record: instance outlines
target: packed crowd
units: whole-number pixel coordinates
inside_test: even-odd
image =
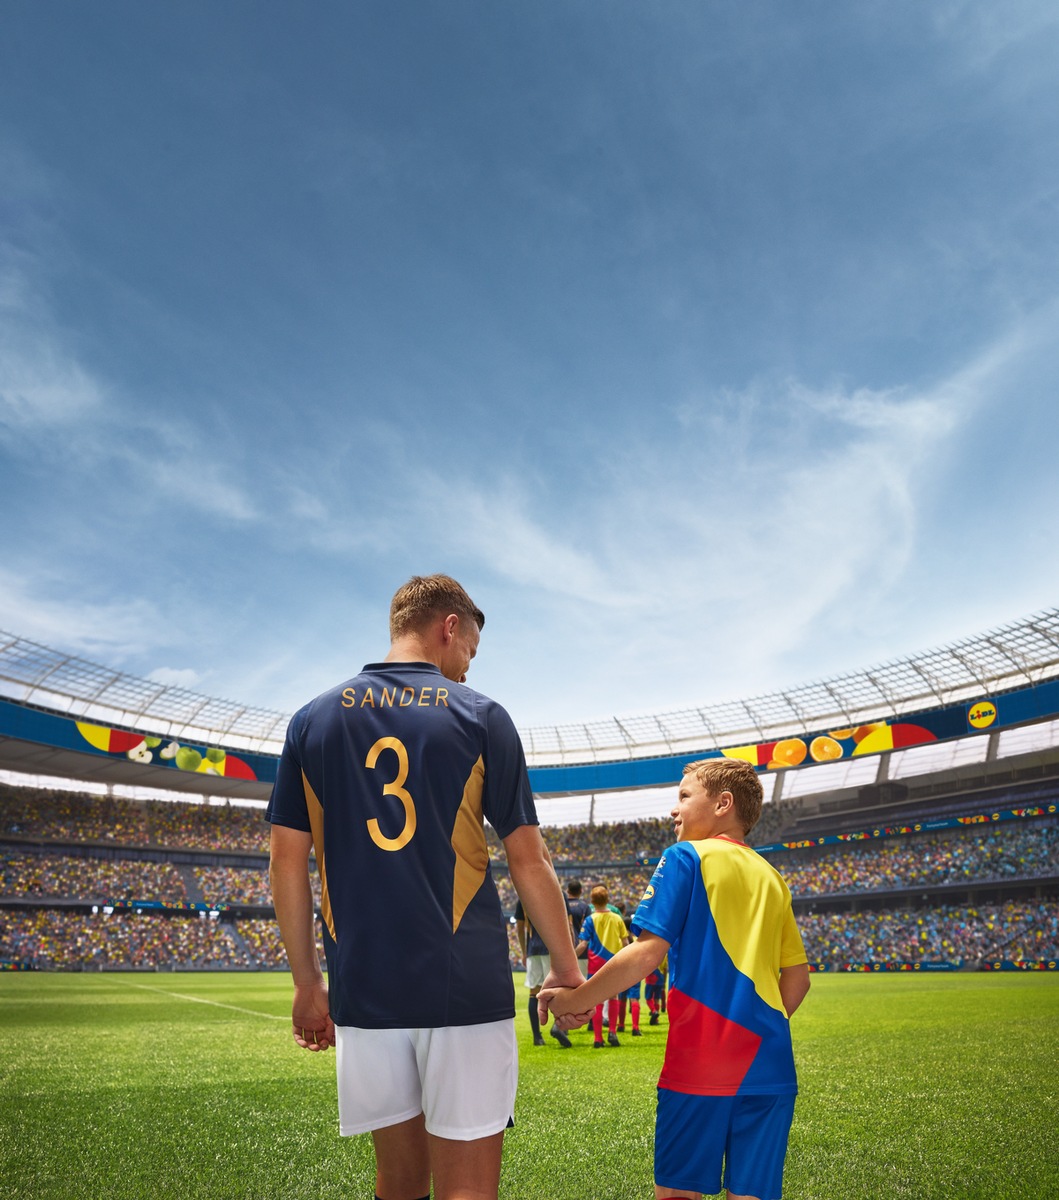
[[[766,855],[783,875],[794,896],[804,896],[1018,878],[1031,878],[1059,874],[1059,823],[1053,820],[994,826],[981,826],[844,846]]]
[[[1059,875],[1059,821],[1047,818],[909,836],[769,854],[797,898],[961,883],[976,884],[993,880],[1036,878]],[[174,904],[190,901],[268,906],[271,902],[265,855],[243,867],[194,866],[186,884],[176,867],[132,858],[106,860],[61,853],[53,856],[10,850],[0,858],[0,896],[113,901],[148,898]],[[651,868],[637,865],[593,867],[590,852],[603,846],[585,837],[588,848],[576,873],[588,889],[599,882],[632,910],[650,879]],[[503,909],[512,911],[516,898],[502,858],[493,869]],[[594,833],[586,826],[564,831],[564,853],[569,854],[577,836]],[[646,822],[635,822],[626,836],[632,844],[643,843]],[[561,879],[569,877],[571,862],[555,855]],[[319,880],[314,871],[312,878],[317,905],[321,900]]]
[[[268,828],[261,808],[129,800],[0,785],[0,837],[74,843],[106,842],[120,845],[266,854],[268,850]],[[625,822],[547,828],[546,839],[556,864],[626,862],[659,855],[673,840],[673,822],[667,817]],[[752,844],[764,844],[778,837],[783,824],[790,818],[790,803],[766,804],[760,823],[752,833]],[[491,829],[486,830],[493,861],[504,861],[502,844]]]
[[[984,959],[1047,960],[1059,958],[1059,902],[1010,902],[998,905],[950,906],[928,909],[800,915],[798,922],[810,961],[823,963],[899,961],[960,961],[973,963]]]
[[[128,968],[231,969],[255,966],[228,924],[196,916],[169,918],[155,915],[91,914],[40,909],[36,910],[0,910],[0,959],[30,962],[42,968]]]
[[[263,861],[258,867],[212,867],[194,866],[193,872],[204,900],[211,903],[222,904],[271,906],[272,900],[267,865]],[[318,873],[313,869],[309,875],[317,910],[321,903],[321,885]]]
[[[176,905],[186,903],[189,899],[184,880],[177,868],[170,864],[127,859],[107,860],[64,855],[51,856],[8,853],[0,856],[0,895],[40,899],[74,899],[112,903],[134,900],[153,900]]]
[[[152,846],[221,851],[268,853],[268,828],[261,808],[141,801],[21,788],[0,784],[0,838],[21,838],[46,841],[78,843],[104,842],[127,846]]]
[[[37,910],[0,910],[0,960],[28,961],[42,968],[231,969],[286,969],[286,959],[275,921],[263,917],[232,922],[188,916],[75,913],[41,909]],[[834,967],[850,962],[979,962],[995,959],[1030,961],[1059,959],[1059,902],[1053,900],[856,913],[802,914],[798,920],[810,961]],[[508,923],[509,951],[513,965],[522,965],[514,923]]]

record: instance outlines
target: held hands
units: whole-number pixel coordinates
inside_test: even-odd
[[[556,1029],[566,1031],[585,1025],[591,1018],[593,1010],[580,1011],[584,1006],[578,999],[579,986],[577,987],[544,987],[538,997],[542,1021],[546,1019],[546,1013],[550,1011]]]
[[[292,1035],[298,1047],[316,1052],[335,1046],[335,1028],[330,1016],[326,985],[321,981],[310,985],[295,985],[292,1009]]]

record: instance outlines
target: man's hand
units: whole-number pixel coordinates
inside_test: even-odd
[[[577,994],[581,985],[574,987],[562,987],[542,988],[538,998],[540,1009],[550,1011],[557,1029],[565,1031],[583,1026],[592,1018],[592,1008],[584,1012],[578,1011],[579,1005]],[[545,1019],[542,1012],[541,1020]]]
[[[335,1028],[329,1013],[327,986],[321,981],[308,985],[295,985],[292,1009],[292,1034],[297,1045],[301,1048],[317,1052],[335,1045]]]
[[[547,1024],[548,1018],[549,1004],[546,996],[561,991],[569,992],[584,984],[584,978],[575,963],[573,969],[565,973],[554,970],[550,970],[538,995],[538,1014],[541,1024]]]

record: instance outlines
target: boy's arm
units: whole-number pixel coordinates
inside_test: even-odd
[[[810,974],[807,962],[782,968],[780,972],[779,985],[781,999],[788,1016],[791,1017],[804,999],[810,988]]]
[[[541,1001],[547,1004],[553,1016],[566,1018],[590,1012],[597,1004],[609,999],[641,980],[658,966],[670,948],[670,944],[658,935],[643,931],[636,941],[622,948],[589,980],[577,988],[543,989],[540,995]]]

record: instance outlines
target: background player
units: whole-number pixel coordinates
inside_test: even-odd
[[[620,914],[610,906],[608,890],[600,885],[593,888],[590,894],[593,909],[583,921],[577,953],[587,950],[589,980],[623,947],[629,944],[627,928]],[[618,1007],[615,991],[599,998],[592,1018],[594,1037],[594,1048],[602,1048],[605,1044],[602,1037],[603,1021],[603,1001],[607,1000],[608,1045],[620,1045],[616,1032]]]

